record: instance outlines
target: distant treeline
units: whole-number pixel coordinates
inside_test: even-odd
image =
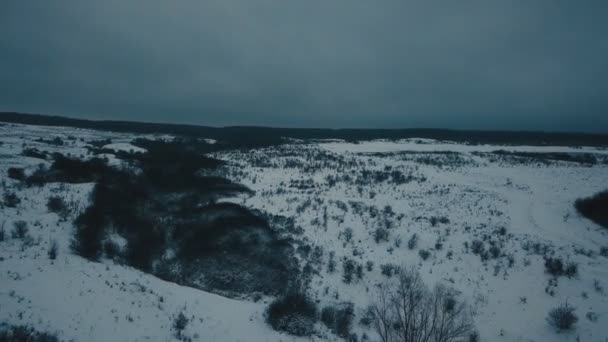
[[[393,140],[411,138],[423,138],[452,141],[470,144],[526,145],[587,146],[608,146],[608,134],[568,133],[520,131],[490,131],[435,129],[321,129],[299,128],[280,128],[249,126],[216,127],[180,124],[133,122],[129,121],[104,121],[77,119],[57,116],[17,113],[13,112],[0,112],[0,122],[5,122],[49,126],[62,126],[122,132],[145,133],[159,133],[210,138],[226,142],[232,145],[247,147],[269,145],[281,143],[283,137],[298,139],[341,139],[354,142],[376,139],[386,139]]]

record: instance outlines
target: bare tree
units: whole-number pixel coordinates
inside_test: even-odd
[[[381,284],[377,293],[376,302],[370,306],[370,310],[373,314],[372,325],[375,330],[379,335],[382,342],[389,342],[393,341],[393,327],[391,307],[391,295],[389,287],[387,284]]]
[[[383,342],[453,342],[466,337],[473,330],[473,324],[465,303],[458,301],[455,291],[439,284],[431,291],[427,288],[416,269],[402,269],[398,274],[396,281],[386,283],[381,285],[377,293],[376,302],[370,307],[373,314],[373,326]]]

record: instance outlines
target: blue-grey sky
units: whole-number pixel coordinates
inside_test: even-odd
[[[41,1],[3,0],[0,4],[0,110],[60,114],[79,118],[189,123],[208,125],[259,125],[301,127],[423,127],[522,130],[556,130],[608,132],[608,0],[508,0],[418,1],[396,0],[145,0],[75,0]]]

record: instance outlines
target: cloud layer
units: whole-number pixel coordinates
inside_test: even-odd
[[[261,125],[303,127],[436,127],[445,128],[608,131],[608,1],[577,2],[564,0],[377,1],[361,0],[300,1],[254,0],[162,1],[86,0],[34,1],[6,0],[0,11],[0,110],[64,114],[77,117],[191,123],[210,125]]]

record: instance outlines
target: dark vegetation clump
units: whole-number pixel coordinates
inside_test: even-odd
[[[561,276],[566,276],[569,278],[576,277],[578,273],[578,264],[572,262],[564,263],[561,258],[557,257],[546,257],[545,260],[545,272],[556,277]]]
[[[183,311],[180,311],[178,315],[177,314],[173,320],[172,329],[173,327],[175,337],[180,341],[187,340],[186,336],[184,336],[184,331],[187,326],[188,325],[190,320],[186,316]]]
[[[346,338],[350,336],[350,332],[352,327],[352,322],[354,315],[353,303],[344,303],[335,307],[331,306],[325,307],[321,312],[321,321],[334,333],[339,337]]]
[[[27,222],[23,221],[17,221],[12,225],[14,226],[13,230],[11,234],[12,238],[17,239],[24,239],[27,234],[29,230],[28,227]]]
[[[565,303],[549,311],[547,318],[548,323],[552,326],[559,331],[565,331],[572,330],[578,320],[578,317],[575,312],[575,308],[567,303]]]
[[[485,247],[483,241],[479,240],[473,240],[471,244],[471,250],[473,254],[480,255],[484,253],[485,251]]]
[[[581,152],[577,153],[561,152],[519,152],[500,150],[491,152],[491,153],[499,156],[513,158],[516,162],[518,158],[522,161],[529,161],[545,165],[549,165],[558,161],[576,163],[586,165],[594,165],[598,163],[598,160],[593,153],[585,153]]]
[[[266,318],[269,325],[274,329],[278,331],[283,331],[295,336],[310,336],[314,330],[314,325],[317,319],[317,308],[315,302],[309,298],[304,293],[298,292],[290,292],[274,300],[268,307],[266,313]]]
[[[598,224],[608,229],[608,191],[604,191],[587,198],[575,200],[575,207],[580,214]]]
[[[41,151],[37,149],[33,148],[27,148],[23,150],[21,154],[24,156],[32,158],[40,159],[45,160],[48,158],[48,153],[44,151]]]
[[[53,239],[50,243],[48,252],[47,253],[49,257],[50,260],[54,260],[57,258],[58,252],[58,245],[57,241]]]
[[[259,147],[280,144],[284,137],[299,139],[342,139],[350,142],[366,140],[383,139],[394,140],[412,138],[417,138],[463,142],[469,144],[518,145],[583,146],[608,146],[608,139],[605,134],[572,133],[552,132],[468,131],[437,129],[305,129],[234,126],[220,128],[204,126],[158,123],[147,123],[123,121],[100,121],[77,119],[55,116],[9,112],[1,112],[0,121],[7,122],[47,126],[61,126],[113,131],[117,132],[154,133],[161,133],[185,136],[204,136],[209,138],[229,141],[233,147]]]
[[[21,199],[13,192],[5,192],[3,196],[3,204],[7,207],[14,208],[21,203]]]
[[[430,254],[430,252],[429,251],[425,249],[421,249],[419,252],[419,256],[424,260],[427,260],[429,258]]]
[[[178,141],[171,142],[141,140],[135,142],[149,152],[129,155],[129,161],[138,167],[142,172],[113,169],[107,166],[88,168],[97,182],[91,194],[91,204],[75,221],[76,228],[72,248],[78,254],[90,260],[98,260],[103,256],[132,266],[167,280],[229,295],[259,293],[278,295],[297,279],[298,271],[291,244],[271,227],[264,215],[234,203],[216,203],[216,199],[226,195],[248,192],[247,188],[214,174],[222,162],[202,155],[198,149],[205,151],[205,147],[198,142]],[[115,234],[126,240],[126,246],[120,249],[112,240]],[[167,257],[167,250],[175,251]]]
[[[33,328],[22,325],[17,326],[13,325],[9,325],[3,322],[0,326],[0,342],[58,342],[59,340],[55,335],[45,332],[41,332],[37,331]]]
[[[70,210],[69,210],[68,206],[63,198],[59,196],[50,196],[48,200],[47,201],[47,208],[49,212],[55,213],[61,217],[63,219],[67,219]]]
[[[410,239],[408,241],[408,248],[411,250],[416,248],[418,243],[418,236],[415,232]]]
[[[53,156],[54,160],[49,169],[41,166],[28,177],[26,179],[26,183],[31,186],[39,186],[46,183],[51,182],[78,183],[83,183],[99,181],[103,177],[114,171],[113,169],[108,166],[105,160],[98,158],[94,158],[87,160],[83,160],[67,157],[61,154],[55,153]]]
[[[12,167],[8,169],[7,173],[8,177],[13,179],[21,181],[25,180],[25,173],[23,168],[20,168]]]

